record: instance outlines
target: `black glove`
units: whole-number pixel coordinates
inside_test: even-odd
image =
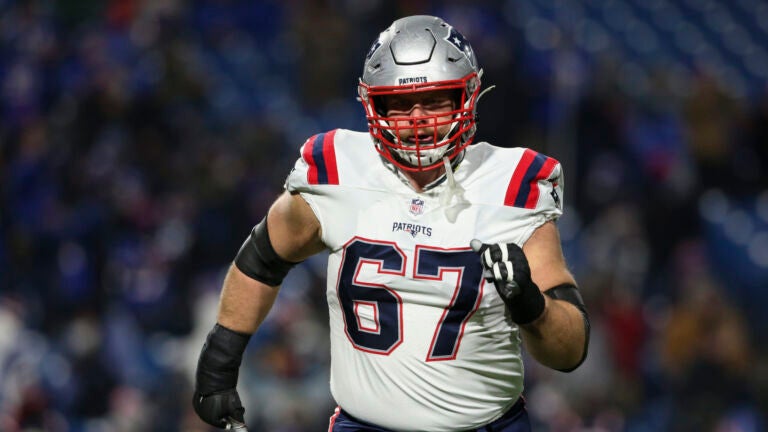
[[[195,411],[202,420],[211,425],[222,428],[226,428],[229,418],[233,419],[244,424],[244,409],[240,400],[239,395],[236,389],[231,389],[205,395],[195,391],[193,403]]]
[[[202,420],[211,425],[221,428],[226,428],[229,418],[233,419],[241,423],[244,422],[244,409],[236,389],[242,355],[251,336],[236,332],[216,324],[209,334],[200,355],[197,367],[195,389],[193,397],[193,406],[195,411]]]
[[[512,321],[520,325],[529,323],[537,319],[543,313],[545,306],[545,299],[538,286],[532,281],[528,261],[523,251],[518,245],[511,243],[485,244],[475,238],[470,244],[473,250],[480,254],[486,280],[493,283],[500,296],[508,308]]]

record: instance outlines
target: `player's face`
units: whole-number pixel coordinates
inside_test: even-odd
[[[394,128],[394,132],[398,135],[403,144],[414,144],[418,141],[421,144],[433,143],[443,138],[451,128],[452,118],[451,113],[455,108],[454,92],[450,90],[440,90],[436,91],[392,95],[384,96],[384,104],[390,127]]]

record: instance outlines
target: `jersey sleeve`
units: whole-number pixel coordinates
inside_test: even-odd
[[[526,240],[536,228],[551,220],[556,220],[562,215],[563,181],[563,172],[561,164],[555,159],[527,148],[523,153],[509,181],[504,200],[504,205],[524,210],[527,215],[528,227],[524,236]]]
[[[554,219],[560,216],[562,212],[562,204],[561,199],[563,191],[562,165],[555,159],[526,148],[516,167],[509,182],[505,196],[504,205],[533,210],[537,213],[546,214],[548,219]]]
[[[329,232],[327,228],[327,218],[331,215],[334,204],[338,198],[339,191],[333,186],[339,184],[339,176],[334,141],[336,130],[318,134],[307,139],[300,149],[300,155],[288,176],[284,185],[285,190],[292,193],[299,193],[311,208],[320,223],[324,237]]]
[[[339,185],[339,179],[334,142],[336,130],[318,134],[311,137],[301,146],[300,155],[286,181],[285,188],[290,192],[307,192],[321,185]]]

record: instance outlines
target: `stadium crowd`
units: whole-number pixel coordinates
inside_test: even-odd
[[[485,71],[484,84],[497,86],[481,102],[478,141],[486,134],[507,145],[532,147],[562,161],[566,177],[565,216],[559,222],[566,252],[590,311],[593,327],[589,357],[579,370],[567,375],[530,364],[526,393],[535,431],[765,431],[768,387],[768,327],[763,317],[768,279],[768,86],[752,85],[739,94],[726,86],[705,60],[692,65],[686,75],[673,74],[661,63],[639,76],[627,73],[625,58],[610,47],[586,57],[563,32],[536,33],[519,23],[525,1],[235,0],[96,0],[26,1],[0,0],[0,371],[0,431],[207,431],[191,410],[192,380],[197,354],[214,317],[221,279],[240,243],[278,194],[305,138],[331,127],[365,128],[365,118],[355,95],[360,59],[374,33],[399,16],[422,12],[442,16],[468,35]],[[270,317],[249,343],[239,385],[250,430],[277,432],[323,431],[334,406],[328,391],[328,349],[323,256],[306,261],[289,275]]]

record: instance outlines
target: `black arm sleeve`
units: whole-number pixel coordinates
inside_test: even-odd
[[[200,355],[196,373],[196,392],[202,395],[207,395],[219,391],[235,388],[238,380],[239,369],[242,359],[242,355],[250,339],[250,335],[233,331],[217,323],[209,333]]]
[[[259,281],[271,286],[279,286],[289,271],[296,263],[289,262],[283,259],[277,254],[272,245],[269,236],[267,225],[266,216],[261,222],[254,227],[250,235],[243,244],[235,258],[234,262],[238,269],[251,278]]]

